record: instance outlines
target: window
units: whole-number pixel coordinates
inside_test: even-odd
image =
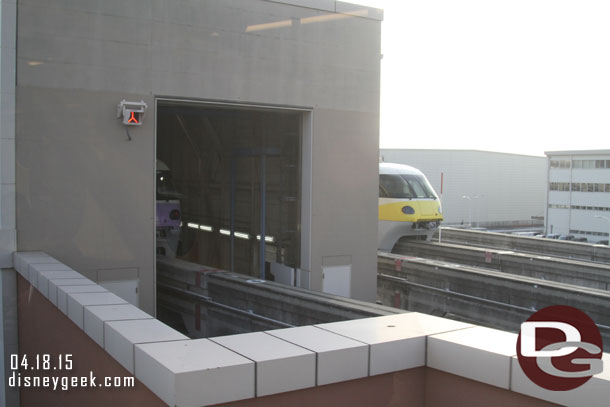
[[[418,175],[405,174],[401,175],[395,174],[382,174],[380,177],[380,197],[399,198],[424,198],[437,199],[436,195],[427,181],[422,177]]]
[[[551,191],[570,191],[570,183],[558,182],[551,182],[549,187]]]
[[[606,161],[604,160],[595,160],[595,168],[606,168]]]
[[[551,160],[550,163],[550,167],[553,168],[560,168],[564,169],[566,168],[570,168],[571,161],[569,160]]]
[[[573,160],[572,163],[572,167],[575,168],[582,168],[583,162],[582,164],[582,160]]]
[[[610,184],[594,183],[572,183],[571,185],[572,191],[577,192],[610,192]],[[559,189],[550,189],[553,190],[562,190],[560,184],[562,183],[554,183],[559,184],[555,187]]]
[[[384,197],[395,198],[413,198],[414,196],[408,184],[398,175],[382,174],[379,181],[380,189],[382,192]]]

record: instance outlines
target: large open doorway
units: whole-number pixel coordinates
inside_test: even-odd
[[[156,247],[157,259],[176,259],[293,285],[300,285],[298,269],[302,267],[303,244],[302,240],[303,132],[306,113],[300,110],[238,105],[159,99],[157,103],[157,162]]]

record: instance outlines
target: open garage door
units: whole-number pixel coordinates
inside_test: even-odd
[[[181,259],[216,268],[274,280],[271,270],[295,270],[292,280],[296,283],[297,270],[301,265],[301,218],[302,146],[303,112],[295,110],[237,106],[159,99],[157,103],[157,186],[156,219],[157,257]],[[285,281],[287,276],[282,275],[280,280]]]

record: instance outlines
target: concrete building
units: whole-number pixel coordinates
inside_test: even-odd
[[[156,315],[156,260],[160,240],[156,191],[160,169],[171,169],[182,212],[181,237],[176,250],[190,261],[248,274],[286,280],[290,284],[374,302],[376,290],[377,177],[381,11],[338,1],[192,0],[78,1],[1,1],[0,265],[2,271],[2,322],[15,324],[15,281],[12,254],[16,251],[42,250],[150,314]],[[3,328],[1,344],[8,355],[16,349],[16,326]]]
[[[235,266],[259,277],[258,241],[261,210],[261,184],[266,193],[266,233],[277,239],[290,232],[277,251],[287,255],[277,262],[300,271],[299,285],[367,300],[375,300],[375,249],[381,12],[330,0],[305,4],[301,1],[189,1],[77,2],[22,1],[18,4],[17,59],[4,65],[16,69],[16,186],[7,187],[17,203],[17,249],[44,250],[99,282],[138,291],[134,300],[144,311],[155,312],[155,160],[161,160],[172,170],[176,187],[183,197],[183,222],[212,226],[215,238],[187,236],[190,260],[229,270],[229,240],[218,231],[230,229],[231,163],[235,159],[234,230],[248,236],[247,242],[235,238]],[[147,107],[140,126],[126,126],[116,115],[119,101],[144,102]],[[331,282],[334,271],[348,277],[347,287],[325,287],[321,276],[324,268]],[[261,179],[261,153],[267,154],[265,179]],[[5,226],[13,231],[14,220]],[[287,193],[278,192],[284,183]],[[278,232],[280,222],[287,226]]]
[[[547,156],[547,201],[545,229],[547,234],[573,235],[580,238],[585,238],[590,242],[607,241],[609,236],[610,218],[610,150],[584,150],[582,151],[554,151],[544,152]]]
[[[443,188],[442,205],[445,225],[472,224],[476,226],[498,228],[536,224],[541,224],[541,218],[544,214],[545,168],[545,158],[541,157],[473,150],[380,149],[380,155],[385,162],[394,162],[410,165],[419,169],[425,174],[439,195],[441,191],[441,173],[443,173]]]

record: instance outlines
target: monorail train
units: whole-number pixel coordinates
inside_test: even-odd
[[[443,219],[440,200],[425,176],[422,172],[410,166],[390,163],[379,163],[379,211],[378,244],[379,250],[390,252],[398,240],[404,236],[420,240],[428,240],[438,228]]]
[[[173,184],[171,170],[165,163],[157,158],[156,174],[156,254],[171,257],[176,257],[178,246],[180,240],[181,224],[181,212],[180,201],[182,194],[178,193]]]

